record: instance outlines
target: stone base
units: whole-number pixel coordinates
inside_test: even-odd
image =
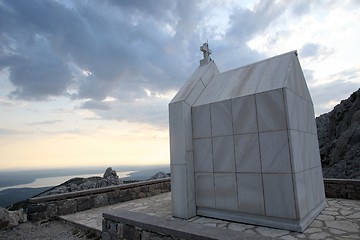
[[[300,232],[304,232],[306,229],[312,222],[321,212],[325,207],[325,202],[322,202],[303,218],[301,220],[297,220],[285,219],[255,215],[242,213],[238,213],[221,210],[206,208],[197,208],[197,215],[201,216],[221,219],[250,224],[257,225],[286,230]]]

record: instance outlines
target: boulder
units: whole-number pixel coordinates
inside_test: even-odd
[[[20,209],[16,211],[10,211],[4,208],[1,208],[0,206],[0,230],[11,228],[18,225],[20,223],[26,222],[27,220],[27,216],[23,209]]]
[[[117,185],[122,184],[122,182],[119,178],[115,170],[114,170],[110,167],[108,167],[105,172],[103,176],[110,184],[107,185]]]
[[[160,172],[162,171],[158,172],[150,178],[153,179],[157,179],[166,178],[170,176],[164,172]]]

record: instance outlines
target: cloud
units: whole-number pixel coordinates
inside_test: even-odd
[[[334,49],[330,49],[320,45],[320,44],[310,42],[303,45],[303,46],[299,51],[299,55],[303,58],[313,58],[319,60],[321,59],[322,60],[327,58],[332,55],[335,51]]]
[[[271,0],[260,1],[247,8],[224,1],[201,1],[159,0],[155,3],[148,1],[118,1],[114,0],[98,1],[63,1],[19,0],[17,1],[5,1],[0,4],[0,70],[8,69],[10,81],[15,88],[8,95],[13,100],[44,101],[63,96],[72,100],[74,105],[78,102],[83,102],[73,110],[86,109],[95,113],[95,118],[142,122],[165,126],[167,122],[167,104],[170,99],[147,96],[145,89],[162,94],[178,90],[196,68],[201,57],[199,47],[207,38],[213,51],[212,57],[222,71],[231,69],[268,57],[258,49],[249,47],[249,42],[259,35],[269,36],[266,40],[268,49],[278,40],[290,35],[289,30],[279,28],[273,25],[290,12],[292,16],[303,17],[312,12],[315,7],[308,1],[299,1],[291,2]],[[315,41],[304,43],[300,51],[301,57],[318,60],[317,56],[330,56],[333,51],[331,47],[322,45]],[[314,78],[314,70],[306,70],[305,74],[308,80]],[[103,102],[108,98],[115,98],[114,102]],[[267,35],[263,32],[275,32]]]
[[[110,108],[109,104],[105,102],[101,102],[90,100],[88,101],[87,101],[80,106],[81,109],[85,109],[98,110],[109,110]]]
[[[61,123],[64,121],[60,120],[48,120],[46,121],[34,122],[28,124],[32,126],[41,125],[52,125],[57,123]]]
[[[310,85],[309,88],[313,101],[314,101],[315,111],[317,115],[328,112],[333,109],[333,107],[341,101],[348,98],[352,92],[356,91],[359,87],[360,81],[360,67],[355,67],[350,69],[345,70],[336,74],[331,75],[327,77],[327,81],[322,81],[322,83],[317,85]]]
[[[301,56],[305,58],[308,57],[316,56],[319,52],[320,48],[320,46],[319,44],[311,43],[306,43],[300,50]]]
[[[16,135],[21,134],[19,131],[11,129],[4,128],[0,128],[0,136],[5,136]]]

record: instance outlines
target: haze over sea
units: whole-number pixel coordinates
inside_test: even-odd
[[[24,200],[40,193],[54,186],[56,186],[76,177],[80,177],[84,178],[96,176],[102,176],[107,168],[107,166],[103,166],[99,167],[68,168],[50,169],[38,169],[24,170],[0,171],[0,207],[7,207],[16,202]],[[156,173],[160,171],[166,172],[170,172],[170,168],[169,165],[149,165],[145,166],[113,166],[112,168],[117,172],[118,176],[124,180],[143,180],[148,179]]]
[[[81,178],[95,177],[94,176],[102,177],[104,173],[95,173],[93,174],[85,174],[71,175],[52,177],[46,177],[36,178],[33,182],[29,183],[10,186],[5,187],[1,187],[0,190],[1,191],[8,189],[15,188],[36,188],[54,186],[58,185],[69,180],[70,179],[78,177]],[[117,172],[117,173],[120,179],[121,178],[129,177],[129,173],[133,173],[138,171],[126,171],[124,172]]]

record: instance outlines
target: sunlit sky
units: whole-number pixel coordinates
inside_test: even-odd
[[[316,115],[328,112],[341,100],[346,98],[360,87],[360,0],[331,1],[281,0],[253,1],[206,0],[200,1],[162,0],[146,1],[128,0],[124,1],[110,0],[103,1],[69,0],[0,0],[0,170],[92,166],[169,164],[168,123],[168,103],[199,64],[202,55],[198,48],[207,40],[213,52],[211,56],[222,72],[259,60],[293,50],[298,50],[300,60],[314,103]]]

